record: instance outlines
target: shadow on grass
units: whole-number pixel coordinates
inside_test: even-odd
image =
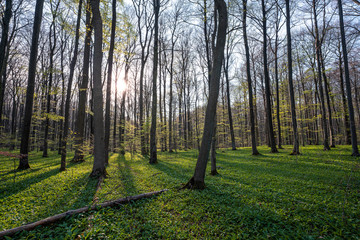
[[[18,173],[20,174],[15,177],[17,178],[21,176],[24,177],[22,180],[18,181],[15,178],[15,185],[12,181],[12,177],[7,178],[8,182],[7,186],[4,187],[0,189],[0,199],[3,199],[20,192],[23,191],[31,186],[31,185],[36,184],[46,179],[56,175],[60,173],[59,168],[55,168],[51,170],[47,171],[45,170],[47,169],[35,168],[37,169],[19,170],[21,171],[15,170],[17,174]],[[31,175],[36,172],[41,171],[39,170],[44,170],[45,172],[32,176],[28,176],[26,175]],[[74,167],[77,163],[71,163],[67,165],[67,169],[68,168]]]
[[[119,154],[116,160],[117,167],[118,173],[119,175],[125,191],[125,195],[128,196],[134,194],[134,190],[136,193],[136,187],[134,181],[134,174],[132,169],[130,166],[129,162],[124,155],[120,154]]]
[[[77,195],[75,196],[76,200],[72,205],[71,208],[78,208],[87,206],[91,205],[96,194],[96,190],[98,180],[96,179],[91,178],[88,173],[85,173],[83,177],[80,179],[76,181],[74,185],[77,185],[79,181],[86,181],[86,185],[80,189]],[[64,195],[64,199],[68,198]]]
[[[153,165],[154,168],[158,170],[159,170],[167,175],[172,178],[174,178],[181,181],[186,181],[187,178],[191,176],[190,168],[181,167],[175,163],[164,162],[160,162],[157,164]]]

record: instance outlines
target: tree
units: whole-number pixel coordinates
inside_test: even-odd
[[[12,16],[12,0],[6,0],[6,4],[4,16],[2,20],[2,32],[0,44],[0,121],[1,123],[3,106],[5,79],[3,79],[3,74],[6,69],[7,62],[6,59],[6,49],[8,45],[8,36],[10,20]]]
[[[49,116],[51,108],[51,95],[53,84],[54,61],[54,57],[56,46],[57,37],[56,32],[56,21],[57,13],[60,2],[61,1],[58,1],[55,7],[55,9],[53,9],[53,5],[51,3],[52,21],[50,26],[49,37],[49,47],[50,51],[49,56],[50,60],[49,73],[49,78],[47,86],[46,113],[46,115],[44,123],[45,126],[43,144],[43,157],[48,157],[48,139],[49,127],[50,123]]]
[[[170,77],[169,88],[170,86],[169,93],[169,152],[173,152],[174,147],[173,138],[173,85],[174,65],[174,57],[175,45],[178,39],[178,37],[176,33],[179,22],[179,18],[181,13],[177,5],[176,4],[174,11],[174,15],[171,19],[173,20],[173,27],[171,30],[171,52],[170,67],[169,71]]]
[[[156,137],[156,133],[157,111],[157,86],[158,64],[158,32],[159,28],[158,24],[160,5],[160,0],[153,0],[154,10],[155,19],[154,26],[154,46],[153,69],[153,85],[152,114],[151,122],[150,137],[150,159],[148,163],[153,164],[157,163],[157,154]]]
[[[293,79],[293,72],[292,63],[293,65],[292,56],[292,44],[291,39],[290,18],[290,0],[286,0],[286,20],[287,42],[287,47],[288,69],[288,74],[289,88],[291,108],[291,112],[293,129],[294,141],[294,145],[293,150],[291,154],[294,155],[298,155],[300,154],[299,147],[298,132],[297,128],[296,109],[294,92]]]
[[[235,136],[234,131],[233,122],[232,111],[231,107],[230,94],[229,65],[232,50],[234,49],[233,39],[231,37],[230,33],[228,33],[228,36],[226,48],[225,61],[223,66],[226,84],[226,90],[227,106],[229,122],[231,140],[232,148],[232,150],[236,150]]]
[[[104,132],[103,105],[103,101],[102,82],[101,78],[102,56],[102,21],[101,14],[99,8],[100,0],[91,0],[91,8],[93,15],[94,39],[93,71],[93,92],[95,101],[94,102],[94,160],[93,167],[90,177],[101,177],[106,175],[105,163],[105,159]]]
[[[150,51],[149,52],[150,44],[153,32],[151,27],[152,23],[152,14],[149,18],[146,6],[146,1],[142,0],[132,0],[135,9],[135,13],[138,21],[137,20],[138,35],[141,51],[141,55],[140,59],[141,63],[140,74],[140,84],[139,89],[140,87],[139,100],[139,111],[140,131],[141,155],[147,155],[146,146],[144,123],[144,77],[145,65],[147,61]],[[143,28],[145,28],[145,32],[144,34]]]
[[[346,89],[347,93],[348,107],[350,122],[351,139],[352,145],[352,156],[356,156],[359,157],[360,155],[357,144],[357,137],[355,124],[354,111],[352,101],[352,97],[350,79],[349,69],[348,62],[347,49],[345,35],[344,23],[343,16],[342,1],[338,0],[339,19],[340,21],[341,40],[343,53],[344,63],[345,73],[345,77]]]
[[[77,60],[80,30],[81,11],[82,9],[82,0],[79,1],[77,20],[75,31],[76,32],[75,37],[75,43],[74,50],[72,58],[70,65],[70,69],[67,88],[65,104],[64,115],[64,123],[62,140],[61,153],[61,162],[60,171],[65,171],[66,169],[66,157],[67,149],[66,151],[70,121],[70,110],[71,94],[73,77]]]
[[[326,111],[325,104],[323,87],[322,78],[321,57],[321,43],[320,43],[318,26],[317,17],[316,4],[316,0],[313,0],[312,3],[314,21],[315,33],[315,41],[316,55],[317,65],[318,75],[317,73],[319,89],[321,105],[322,117],[322,123],[324,135],[323,146],[324,144],[324,150],[330,150],[329,142],[329,138],[328,127],[326,119]]]
[[[224,57],[224,51],[226,40],[226,34],[228,17],[227,14],[227,8],[226,4],[224,0],[215,0],[215,7],[218,13],[218,28],[216,45],[214,53],[214,60],[213,64],[211,77],[210,82],[210,89],[207,107],[206,108],[204,128],[200,150],[194,174],[193,176],[185,186],[186,188],[195,189],[205,189],[205,183],[204,181],[207,162],[209,157],[209,153],[214,130],[216,111],[219,92],[220,82],[221,69]]]
[[[262,20],[263,42],[263,51],[264,73],[265,86],[266,108],[266,112],[268,128],[268,134],[270,142],[271,152],[272,153],[277,153],[278,151],[276,147],[275,139],[274,134],[272,116],[271,99],[270,80],[268,68],[267,49],[267,12],[264,0],[261,1],[262,5]]]
[[[254,101],[252,89],[252,84],[250,68],[250,56],[248,43],[247,30],[247,26],[246,22],[247,16],[247,0],[242,0],[243,6],[243,15],[242,13],[243,24],[242,26],[244,43],[246,56],[246,71],[248,87],[249,101],[249,109],[250,121],[251,129],[252,155],[259,155],[256,144],[255,120],[254,108],[254,104],[253,101]]]
[[[109,163],[108,159],[109,157],[109,150],[110,128],[110,112],[111,90],[112,74],[113,64],[113,59],[115,40],[116,18],[116,0],[112,0],[112,15],[111,34],[110,47],[109,51],[108,62],[107,86],[106,91],[106,100],[105,121],[105,164],[108,165]]]
[[[79,91],[78,110],[75,125],[75,153],[74,157],[72,161],[75,162],[80,162],[84,161],[84,155],[83,144],[84,140],[85,118],[86,102],[88,86],[89,79],[90,57],[90,46],[92,29],[91,18],[90,0],[87,0],[86,9],[86,18],[85,22],[86,28],[86,32],[84,48],[83,63],[81,82],[79,86]]]
[[[36,67],[37,63],[38,43],[39,36],[43,10],[44,0],[37,0],[36,3],[34,20],[32,37],[30,57],[29,61],[28,76],[28,82],[26,95],[25,112],[23,120],[22,133],[20,151],[21,157],[19,163],[18,169],[22,170],[30,168],[29,161],[28,163],[29,142],[31,126],[34,92],[35,87]]]

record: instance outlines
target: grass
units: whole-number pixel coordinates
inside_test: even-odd
[[[113,208],[107,208],[71,217],[50,226],[39,227],[32,231],[17,234],[13,239],[320,239],[360,239],[360,159],[350,157],[351,151],[350,146],[340,146],[327,152],[322,151],[320,146],[309,146],[301,149],[302,156],[290,156],[291,146],[287,146],[277,154],[270,154],[268,148],[260,147],[261,156],[251,156],[251,148],[243,148],[236,151],[226,150],[218,150],[217,159],[219,175],[213,176],[207,175],[205,180],[207,187],[204,191],[178,190],[192,176],[196,162],[197,151],[193,150],[174,153],[158,153],[159,165],[149,165],[147,160],[139,155],[112,155],[108,169],[109,177],[105,179],[100,190],[95,193],[96,181],[88,178],[92,167],[92,159],[88,158],[85,163],[69,165],[67,171],[59,172],[60,157],[54,152],[47,159],[36,153],[32,156],[30,164],[32,169],[19,172],[14,171],[14,163],[11,159],[0,157],[0,230],[12,228],[75,208],[91,205],[95,198],[99,202],[169,188],[168,192],[156,197]]]

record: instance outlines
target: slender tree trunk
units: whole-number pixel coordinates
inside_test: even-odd
[[[263,27],[263,47],[264,69],[265,89],[266,95],[265,93],[266,99],[267,121],[268,127],[269,141],[271,149],[271,153],[277,153],[278,151],[276,147],[275,139],[274,134],[272,116],[271,99],[270,80],[268,68],[267,51],[267,24],[265,2],[266,1],[262,0],[262,7],[263,21],[262,19]]]
[[[28,74],[28,83],[26,95],[25,112],[23,120],[23,126],[20,150],[21,157],[19,163],[18,169],[26,169],[30,168],[28,160],[29,145],[31,125],[33,105],[34,94],[35,84],[36,71],[38,47],[38,42],[41,24],[43,9],[44,0],[37,0],[36,3],[33,30],[31,48],[29,63]]]
[[[109,163],[108,158],[109,160],[109,152],[110,130],[110,111],[111,93],[112,75],[113,61],[113,57],[115,41],[116,18],[116,0],[112,0],[112,16],[111,35],[110,46],[108,60],[108,70],[107,79],[106,100],[105,121],[105,164],[108,165]]]
[[[116,153],[117,146],[116,141],[117,127],[117,118],[118,100],[118,85],[117,87],[118,81],[118,75],[117,66],[116,68],[115,86],[115,92],[114,109],[114,113],[113,130],[113,153]]]
[[[51,9],[53,13],[53,17],[52,22],[50,26],[49,37],[49,47],[50,51],[49,55],[50,59],[49,74],[49,80],[47,88],[47,92],[46,113],[46,118],[44,124],[45,129],[44,132],[43,155],[43,157],[48,157],[48,140],[49,126],[50,122],[49,117],[51,106],[51,93],[53,80],[54,64],[54,54],[56,46],[56,40],[57,42],[55,23],[56,18],[56,14],[55,13],[57,12],[60,1],[59,1],[55,9]]]
[[[215,118],[214,131],[213,136],[211,142],[211,173],[209,173],[213,176],[218,175],[218,173],[216,165],[216,145],[217,139],[216,135],[217,127],[217,118],[215,114]]]
[[[172,109],[173,101],[173,71],[174,55],[175,41],[173,40],[174,36],[172,36],[171,58],[170,63],[170,79],[169,88],[170,86],[169,93],[169,151],[170,153],[173,152],[173,147],[174,149],[173,142],[173,113]]]
[[[86,27],[86,31],[84,47],[83,64],[81,83],[79,87],[79,91],[78,110],[76,119],[75,124],[75,136],[74,140],[75,146],[75,153],[74,157],[72,161],[75,162],[83,162],[85,153],[83,148],[84,140],[85,118],[86,102],[88,91],[89,74],[90,62],[90,51],[91,47],[90,47],[92,27],[91,21],[91,17],[90,0],[87,0],[86,7],[86,18],[85,23]]]
[[[105,155],[104,130],[103,107],[103,96],[101,75],[102,63],[102,34],[103,28],[101,15],[99,7],[100,0],[91,0],[91,8],[93,15],[94,39],[93,74],[93,85],[94,87],[93,92],[94,96],[92,97],[97,100],[94,103],[94,159],[93,168],[90,177],[101,177],[106,175],[105,162]]]
[[[119,136],[119,140],[120,152],[123,156],[125,153],[124,139],[125,129],[125,122],[126,124],[125,115],[125,104],[126,94],[127,90],[124,90],[122,94],[120,106],[120,117]],[[125,67],[125,73],[124,82],[127,87],[128,81],[128,73],[130,69],[130,66],[128,62],[126,62]],[[136,102],[135,105],[136,107]]]
[[[289,4],[290,0],[286,0],[286,18],[287,40],[287,49],[288,67],[288,71],[289,91],[290,95],[291,111],[293,129],[294,139],[294,146],[291,155],[300,155],[299,146],[298,131],[297,127],[296,108],[295,101],[295,97],[293,81],[292,60],[292,44],[291,39],[290,18],[290,8]]]
[[[348,109],[347,105],[346,100],[344,85],[344,76],[342,62],[343,61],[342,59],[341,48],[339,44],[339,75],[341,93],[343,110],[344,117],[344,121],[345,139],[345,144],[350,145],[351,145],[351,136],[350,125]]]
[[[321,104],[322,117],[322,121],[324,136],[323,144],[324,146],[324,150],[330,150],[329,141],[329,136],[327,123],[326,116],[326,110],[325,105],[324,94],[322,82],[321,56],[321,52],[320,50],[321,46],[319,38],[318,26],[317,21],[316,4],[316,0],[313,0],[313,12],[314,16],[315,34],[315,40],[316,54],[318,73],[318,81]]]
[[[340,22],[341,38],[342,46],[344,61],[345,75],[345,79],[347,94],[348,104],[350,123],[351,138],[352,146],[352,156],[356,156],[358,157],[360,156],[357,144],[357,139],[355,123],[354,113],[351,90],[350,77],[348,64],[347,49],[345,37],[345,34],[343,16],[342,1],[338,0],[339,18]]]
[[[203,135],[199,154],[194,174],[185,187],[193,189],[201,189],[205,188],[205,181],[204,183],[207,162],[209,157],[209,153],[211,142],[214,132],[215,119],[218,97],[219,93],[220,81],[221,69],[223,61],[224,55],[224,49],[226,40],[227,18],[227,9],[226,4],[224,0],[215,0],[215,6],[218,13],[219,28],[218,28],[216,45],[214,53],[214,63],[212,69],[210,84],[210,93],[206,109]]]
[[[259,155],[256,144],[256,136],[255,121],[254,106],[254,102],[253,104],[254,99],[252,89],[252,84],[250,68],[250,56],[248,43],[247,34],[246,20],[247,16],[247,0],[242,0],[243,6],[243,16],[242,14],[243,22],[243,36],[245,48],[246,58],[246,70],[248,86],[249,100],[249,109],[250,121],[252,149],[252,155]]]
[[[66,40],[62,40],[61,47],[61,54],[60,52],[61,61],[60,59],[61,65],[61,82],[62,84],[61,97],[60,112],[59,114],[62,118],[64,115],[64,111],[65,93],[65,80],[64,61],[64,52],[66,48]],[[61,155],[62,138],[63,128],[63,118],[60,119],[59,133],[58,150],[58,154]],[[64,31],[63,27],[62,30],[63,31]]]
[[[4,94],[4,88],[6,79],[4,78],[3,77],[6,70],[7,61],[6,53],[6,49],[8,46],[8,36],[10,20],[12,16],[12,0],[6,0],[6,4],[5,9],[4,16],[2,20],[2,32],[0,44],[0,123],[1,125],[2,115],[3,106]]]
[[[226,82],[226,92],[227,102],[227,106],[229,121],[230,133],[232,146],[232,150],[236,150],[235,137],[233,124],[233,120],[231,107],[230,96],[230,92],[229,75],[228,71],[229,69],[228,67],[229,59],[227,59],[224,65],[224,70]]]
[[[152,108],[151,119],[150,140],[150,156],[149,163],[152,164],[156,164],[157,162],[157,146],[156,142],[157,114],[157,86],[158,64],[158,22],[160,6],[160,0],[153,0],[155,19],[155,24],[154,28],[155,32],[154,37],[154,48],[153,69],[153,84],[152,91],[153,89]]]
[[[77,20],[76,29],[75,43],[73,56],[72,60],[70,64],[70,71],[68,81],[66,97],[65,104],[64,121],[63,136],[61,150],[61,164],[60,171],[65,171],[66,169],[66,157],[67,151],[66,149],[67,145],[67,141],[69,129],[70,119],[70,110],[71,94],[73,77],[76,63],[78,54],[79,37],[80,25],[82,6],[82,0],[80,0],[79,3]]]
[[[321,68],[324,81],[325,93],[329,118],[329,133],[330,147],[333,148],[335,147],[335,137],[333,124],[332,115],[331,105],[330,94],[330,88],[328,80],[326,75],[325,68],[324,58],[322,52],[321,48],[320,47],[320,52]]]

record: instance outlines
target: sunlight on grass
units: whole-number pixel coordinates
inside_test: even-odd
[[[251,156],[251,148],[243,148],[236,151],[226,150],[218,150],[217,159],[219,175],[215,176],[206,175],[207,188],[202,191],[177,190],[192,176],[198,151],[181,151],[177,153],[158,153],[159,165],[149,165],[147,160],[138,154],[122,156],[118,154],[110,155],[109,177],[105,179],[100,190],[96,193],[96,181],[88,178],[92,166],[91,160],[81,164],[69,165],[68,170],[62,173],[58,172],[60,157],[54,153],[45,159],[36,154],[32,156],[31,169],[23,172],[16,172],[16,182],[13,183],[13,163],[7,159],[0,157],[1,171],[0,205],[4,214],[0,216],[0,229],[8,229],[31,221],[35,221],[67,210],[90,205],[95,197],[101,202],[119,198],[169,188],[169,191],[157,197],[114,208],[109,208],[78,215],[47,227],[40,227],[29,233],[17,234],[16,239],[25,237],[68,239],[79,238],[154,239],[190,239],[201,238],[210,239],[253,238],[296,239],[327,238],[358,238],[360,222],[360,167],[359,160],[350,156],[349,146],[340,146],[328,152],[321,151],[321,146],[309,146],[301,149],[302,156],[290,156],[291,146],[287,146],[277,154],[270,154],[268,148],[259,146],[262,156]]]

